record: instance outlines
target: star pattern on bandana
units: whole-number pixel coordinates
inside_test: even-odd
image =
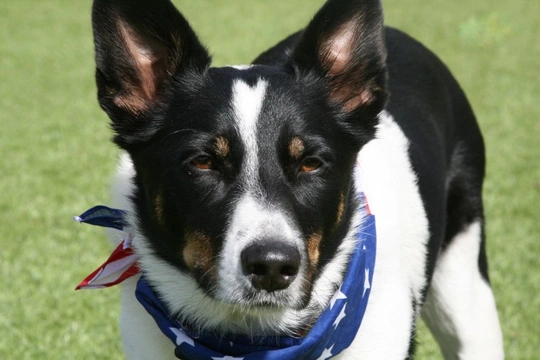
[[[337,300],[346,299],[347,299],[347,297],[341,290],[341,286],[336,292],[330,301],[330,309],[334,309],[333,308]]]
[[[316,360],[326,360],[332,357],[332,352],[331,352],[334,346],[333,344],[330,348],[325,348],[323,352]]]
[[[191,346],[195,346],[194,341],[191,337],[190,337],[183,331],[177,328],[170,327],[171,332],[176,336],[176,345],[178,346],[184,343],[185,343]]]
[[[365,271],[364,286],[362,298],[365,296],[367,290],[370,289],[371,286],[369,280],[369,276],[370,272],[369,268],[366,268]]]
[[[337,328],[342,319],[346,317],[345,311],[347,304],[345,304],[341,310],[341,311],[337,317],[333,324],[334,328]]]

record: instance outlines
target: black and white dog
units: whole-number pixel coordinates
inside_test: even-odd
[[[329,350],[319,358],[366,359],[405,359],[413,356],[415,324],[422,314],[438,342],[446,359],[503,359],[502,335],[488,276],[484,237],[482,190],[485,163],[483,140],[467,99],[447,68],[423,46],[400,31],[384,27],[381,5],[377,0],[328,0],[307,27],[262,54],[249,66],[210,67],[211,59],[187,22],[169,0],[95,0],[93,14],[99,103],[111,118],[116,144],[126,151],[114,187],[117,204],[129,211],[129,224],[143,276],[171,314],[197,334],[264,336],[299,336],[308,332],[339,288],[356,245],[355,234],[361,222],[356,188],[360,185],[376,218],[377,252],[369,302],[360,327],[349,347],[338,355]],[[125,352],[130,359],[174,359],[174,346],[134,296],[138,277],[132,277],[123,285],[121,327]]]

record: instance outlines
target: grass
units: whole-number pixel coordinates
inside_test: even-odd
[[[111,248],[100,230],[74,224],[70,218],[93,205],[108,202],[108,185],[118,152],[109,141],[111,133],[95,99],[93,53],[90,23],[90,1],[46,0],[0,1],[0,191],[0,359],[122,359],[117,326],[118,289],[82,292],[73,292],[73,287],[105,258]],[[385,0],[387,23],[407,31],[434,50],[450,67],[468,94],[484,131],[488,152],[488,167],[485,196],[491,276],[505,337],[505,349],[509,359],[535,359],[539,348],[540,320],[540,267],[538,263],[540,227],[540,81],[540,42],[536,39],[540,29],[540,3],[528,1],[409,1]],[[246,63],[274,42],[305,24],[322,1],[281,2],[236,0],[228,1],[185,1],[179,5],[214,55],[215,64]],[[421,325],[419,359],[440,359],[437,348],[425,327]]]

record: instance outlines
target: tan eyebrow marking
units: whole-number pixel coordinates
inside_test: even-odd
[[[228,139],[222,136],[217,136],[215,139],[214,144],[215,150],[217,155],[221,158],[226,158],[230,152],[230,145]]]
[[[301,157],[304,152],[305,148],[303,140],[300,137],[296,136],[290,140],[288,148],[289,150],[289,154],[292,158],[297,159]]]

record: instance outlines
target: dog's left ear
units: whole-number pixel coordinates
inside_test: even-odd
[[[323,7],[315,16],[306,29],[292,55],[292,64],[299,76],[309,79],[324,78],[329,89],[330,101],[339,106],[345,114],[360,113],[375,117],[384,107],[387,98],[386,87],[386,52],[382,8],[379,0],[328,0]]]

